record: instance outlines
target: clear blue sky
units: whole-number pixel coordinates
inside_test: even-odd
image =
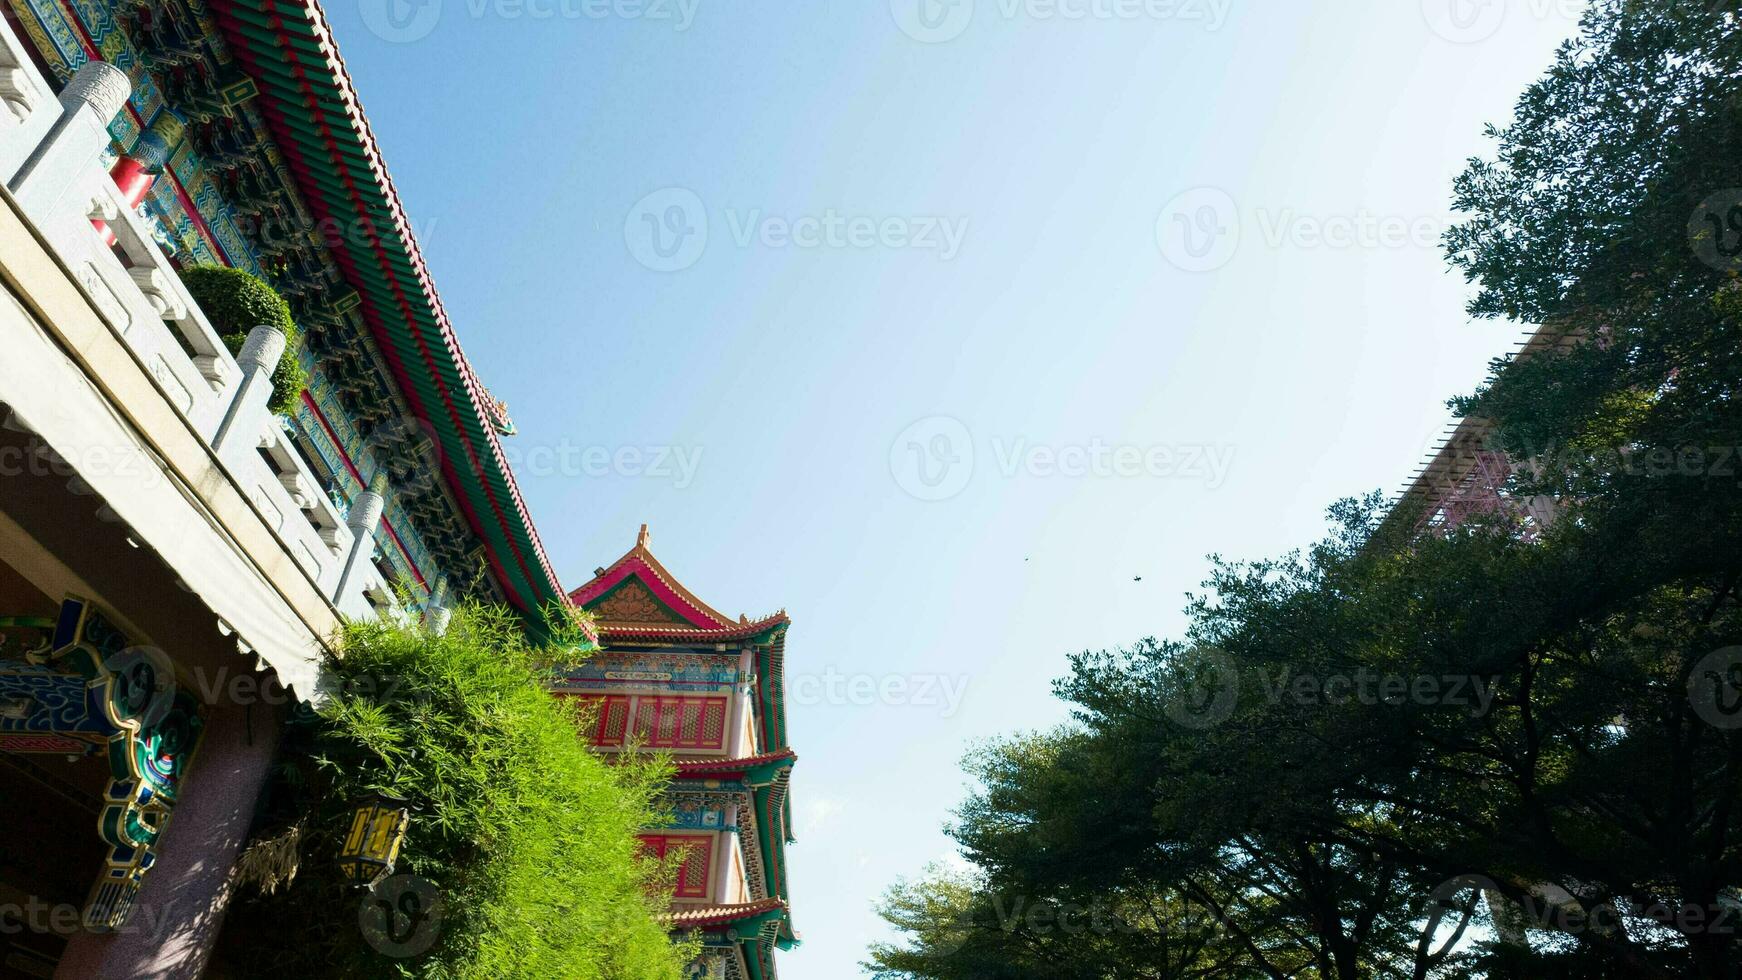
[[[427,0],[391,19],[379,0],[336,0],[328,12],[466,351],[515,416],[522,486],[560,576],[572,588],[629,547],[643,521],[662,560],[707,600],[730,613],[788,609],[798,843],[789,850],[801,948],[782,959],[789,978],[854,977],[866,943],[883,933],[869,906],[892,879],[952,853],[940,829],[965,789],[956,761],[974,740],[1063,720],[1048,690],[1067,652],[1180,632],[1182,595],[1204,577],[1207,552],[1256,559],[1312,540],[1333,498],[1399,486],[1445,423],[1444,398],[1469,388],[1520,328],[1467,320],[1465,287],[1430,240],[1447,219],[1450,181],[1573,27],[1577,5],[1543,0],[1061,0],[926,0],[548,0]],[[679,449],[695,472],[623,454],[602,473],[596,449]]]

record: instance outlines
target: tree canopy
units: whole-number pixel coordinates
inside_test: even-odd
[[[1451,405],[1492,425],[1493,446],[1519,463],[1506,490],[1517,498],[1546,494],[1560,501],[1550,526],[1508,509],[1451,528],[1422,527],[1419,514],[1370,497],[1333,504],[1328,537],[1304,551],[1254,563],[1215,560],[1184,637],[1074,655],[1055,691],[1075,709],[1070,726],[995,740],[966,761],[978,785],[949,828],[970,870],[931,870],[890,890],[881,911],[904,941],[872,947],[867,968],[883,978],[1162,978],[1739,977],[1742,965],[1742,604],[1742,402],[1742,27],[1732,3],[1596,1],[1544,76],[1521,96],[1512,123],[1491,129],[1494,155],[1472,160],[1453,188],[1462,220],[1445,236],[1449,261],[1474,283],[1473,316],[1541,325],[1566,342],[1522,360],[1496,360],[1486,382]]]

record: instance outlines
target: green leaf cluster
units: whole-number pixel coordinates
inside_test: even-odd
[[[297,355],[302,336],[288,305],[269,284],[244,270],[212,265],[199,265],[182,270],[181,279],[232,355],[239,353],[249,332],[256,326],[265,325],[279,328],[286,337],[286,348],[272,374],[273,394],[268,406],[273,412],[283,415],[292,413],[307,387],[308,377]]]
[[[343,658],[333,663],[333,696],[316,717],[303,720],[264,820],[266,827],[298,824],[307,845],[294,885],[278,895],[256,897],[234,913],[246,921],[231,933],[295,937],[255,951],[249,975],[297,975],[340,978],[413,977],[443,980],[514,978],[671,978],[696,954],[693,942],[671,940],[660,918],[666,909],[671,869],[642,859],[638,834],[667,820],[658,803],[671,770],[666,759],[628,755],[611,764],[580,740],[580,709],[547,693],[540,679],[549,653],[528,647],[515,618],[504,610],[470,605],[457,609],[445,634],[385,623],[352,623],[344,629]],[[442,898],[439,941],[421,956],[395,956],[371,946],[357,924],[362,892],[342,881],[337,856],[355,805],[376,790],[410,800],[415,808],[397,871],[429,880]]]

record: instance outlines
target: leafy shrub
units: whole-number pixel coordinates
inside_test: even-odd
[[[675,978],[697,950],[671,940],[659,917],[665,911],[672,869],[642,859],[637,833],[663,822],[657,803],[671,772],[668,761],[629,756],[609,764],[578,738],[582,709],[550,695],[538,680],[551,652],[531,649],[508,612],[471,605],[457,610],[445,635],[375,622],[347,625],[331,701],[288,745],[264,823],[287,827],[306,844],[289,888],[237,905],[225,938],[230,958],[244,976],[476,978],[610,978]],[[371,946],[359,928],[358,909],[365,892],[344,883],[336,857],[355,805],[377,789],[413,801],[414,813],[396,871],[429,880],[443,900],[439,936],[427,951],[415,956]]]
[[[268,283],[243,270],[219,266],[201,265],[183,270],[180,277],[232,355],[239,353],[250,330],[259,325],[275,326],[284,332],[287,342],[285,350],[272,374],[273,394],[268,407],[277,414],[290,414],[306,388],[308,378],[296,354],[301,335],[288,305]]]

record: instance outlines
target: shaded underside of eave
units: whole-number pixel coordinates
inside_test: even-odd
[[[677,760],[675,778],[680,780],[693,779],[701,780],[733,778],[738,779],[753,787],[765,785],[783,770],[792,768],[796,762],[796,754],[789,750],[740,759],[717,759]]]
[[[332,44],[328,43],[324,17],[315,4],[215,0],[210,6],[241,65],[259,85],[262,111],[306,202],[318,217],[340,220],[347,229],[366,218],[376,233],[371,239],[332,247],[331,253],[362,301],[362,310],[405,395],[431,424],[441,444],[443,476],[455,491],[471,529],[486,546],[493,572],[507,590],[510,601],[536,625],[541,605],[564,598],[480,404],[482,392],[466,366],[442,314],[400,208]]]
[[[786,726],[784,688],[785,681],[784,662],[786,628],[782,627],[774,636],[769,646],[769,656],[761,659],[759,666],[759,696],[764,702],[770,725],[765,734],[765,751],[778,751],[789,747]]]
[[[752,797],[757,816],[757,829],[770,896],[787,903],[781,924],[781,935],[788,939],[797,938],[791,919],[785,849],[788,839],[784,816],[778,821],[774,819],[772,794],[778,789],[781,793],[780,808],[784,811],[787,805],[786,793],[789,787],[778,787],[770,784],[752,788]],[[772,874],[768,867],[772,863]]]

